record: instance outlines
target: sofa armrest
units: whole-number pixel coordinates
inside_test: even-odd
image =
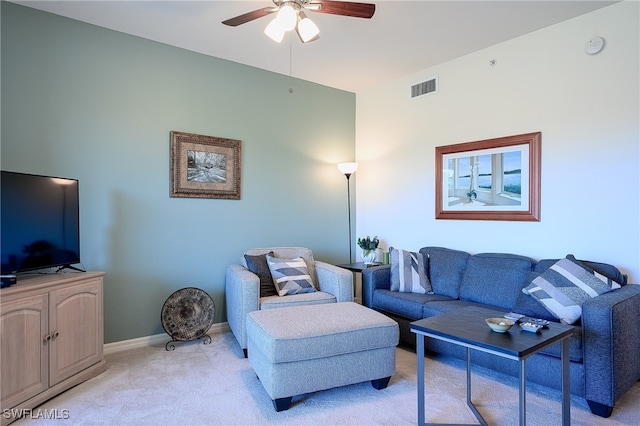
[[[370,308],[372,307],[373,297],[374,291],[377,289],[390,289],[390,265],[383,265],[379,266],[371,267],[365,269],[362,273],[362,304]]]
[[[227,320],[230,328],[236,337],[243,349],[246,348],[246,330],[245,326],[246,314],[259,309],[259,290],[260,284],[258,276],[251,272],[241,265],[235,264],[227,265],[225,280],[225,292]]]
[[[334,295],[336,298],[337,302],[348,302],[353,301],[353,274],[348,270],[320,261],[315,261],[315,266],[318,282],[319,290]]]
[[[588,401],[612,408],[620,397],[640,379],[640,359],[637,354],[640,347],[640,328],[637,323],[640,318],[640,285],[628,284],[617,290],[593,298],[583,304],[582,320],[584,337],[585,397]]]

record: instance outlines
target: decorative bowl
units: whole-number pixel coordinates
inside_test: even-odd
[[[514,321],[509,319],[503,318],[488,318],[484,320],[490,328],[495,332],[502,333],[506,332],[514,325]]]

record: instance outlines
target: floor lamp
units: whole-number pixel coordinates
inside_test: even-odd
[[[348,214],[349,236],[349,251],[350,255],[349,262],[353,264],[352,253],[352,243],[351,220],[351,213],[350,190],[350,183],[349,179],[352,174],[356,171],[358,167],[358,163],[354,162],[347,162],[345,163],[339,163],[337,166],[340,172],[344,174],[347,180],[348,207]]]

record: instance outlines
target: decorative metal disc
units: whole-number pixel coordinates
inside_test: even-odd
[[[215,316],[215,305],[213,300],[207,293],[200,289],[192,287],[188,287],[176,291],[166,300],[163,306],[161,314],[161,319],[162,325],[166,333],[174,340],[187,341],[194,340],[199,338],[206,334],[214,322]]]

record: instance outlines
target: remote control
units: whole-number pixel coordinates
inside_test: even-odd
[[[519,320],[525,316],[514,312],[510,312],[504,315],[504,317],[508,319],[510,319],[517,322]]]
[[[550,321],[546,320],[537,318],[527,318],[527,322],[537,325],[539,325],[543,327],[548,325]]]

